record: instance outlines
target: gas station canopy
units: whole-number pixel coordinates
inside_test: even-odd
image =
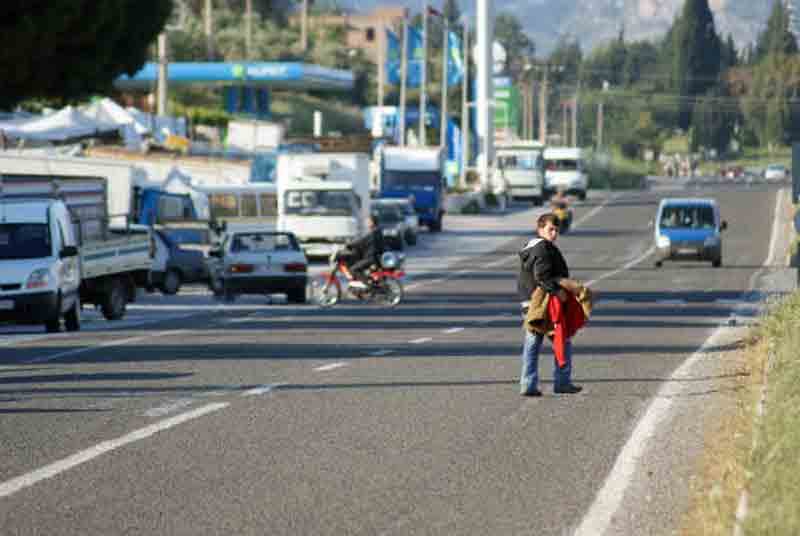
[[[250,87],[283,90],[350,91],[354,86],[354,74],[350,71],[327,68],[316,65],[294,62],[244,62],[240,63],[222,62],[170,62],[167,69],[167,82],[170,87],[179,86],[227,86],[242,84]],[[115,87],[121,90],[150,90],[158,81],[158,63],[147,63],[141,70],[132,76],[125,75],[115,80]]]

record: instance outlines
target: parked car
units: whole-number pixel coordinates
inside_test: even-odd
[[[410,199],[399,198],[397,199],[386,198],[382,199],[373,200],[373,204],[395,206],[399,207],[404,216],[405,222],[404,236],[406,244],[413,245],[417,244],[417,238],[420,226],[419,217],[414,207],[413,201]]]
[[[153,284],[165,294],[170,295],[177,294],[183,284],[207,282],[208,274],[205,254],[200,250],[181,245],[175,242],[166,231],[157,228],[153,233],[155,238],[168,252],[168,257],[162,272],[153,271]]]
[[[788,179],[788,171],[786,167],[782,164],[769,164],[765,170],[764,175],[765,179],[769,181],[782,181]]]
[[[225,233],[221,244],[211,249],[209,255],[210,286],[215,295],[231,302],[240,294],[262,294],[285,293],[289,302],[298,303],[306,303],[306,289],[308,278],[308,261],[294,234],[269,230],[249,230]]]
[[[378,203],[374,203],[371,207],[371,215],[377,219],[378,228],[382,231],[386,244],[389,248],[400,251],[404,250],[405,242],[405,217],[401,210],[398,206]]]
[[[714,267],[720,267],[722,263],[722,233],[727,227],[727,221],[721,220],[718,203],[712,199],[690,198],[686,199],[668,198],[660,201],[654,224],[654,237],[657,253],[655,267],[661,267],[664,260],[687,260],[710,261]]]

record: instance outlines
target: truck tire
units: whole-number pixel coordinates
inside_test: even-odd
[[[587,196],[587,194],[585,190],[583,191],[579,191],[578,194],[578,199],[581,201],[585,201]]]
[[[61,324],[60,317],[56,316],[57,317],[50,318],[45,321],[45,329],[47,333],[57,333],[61,331]]]
[[[538,207],[542,205],[543,204],[543,200],[541,196],[536,196],[538,197],[534,197],[532,201],[533,206]]]
[[[109,290],[103,297],[101,305],[101,311],[104,317],[108,320],[117,320],[122,318],[125,314],[128,298],[128,292],[124,283],[121,279],[116,278],[111,281]]]
[[[176,269],[171,269],[166,272],[161,288],[161,291],[166,295],[174,295],[178,293],[181,287],[182,281],[181,275]]]
[[[65,326],[66,330],[72,332],[80,330],[81,326],[81,308],[80,299],[78,298],[74,303],[71,309],[65,314],[64,319]]]

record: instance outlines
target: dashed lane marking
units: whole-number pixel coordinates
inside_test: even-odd
[[[449,328],[442,331],[442,333],[447,334],[451,334],[460,333],[458,332],[464,331],[465,327],[452,327],[454,328]]]
[[[347,366],[347,364],[342,362],[336,362],[338,363],[333,363],[325,365],[320,366],[313,369],[314,371],[319,372],[325,372],[330,371]]]
[[[433,340],[431,337],[424,337],[422,338],[414,339],[408,342],[411,344],[423,344],[429,342]]]

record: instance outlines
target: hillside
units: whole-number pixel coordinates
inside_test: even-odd
[[[513,13],[518,17],[536,44],[538,53],[545,54],[549,52],[561,36],[578,36],[584,52],[617,36],[621,28],[625,28],[625,34],[628,40],[657,39],[664,34],[684,4],[683,0],[494,0],[495,11]],[[724,36],[731,34],[739,48],[755,40],[757,34],[766,22],[774,0],[709,0],[709,4],[714,12],[718,31]],[[360,12],[368,12],[376,6],[387,3],[374,0],[342,0],[341,5]],[[420,2],[416,0],[398,0],[398,4],[408,6],[415,14],[420,8]],[[474,12],[474,0],[461,0],[459,4],[463,10],[469,13]],[[441,1],[431,3],[440,8]]]

